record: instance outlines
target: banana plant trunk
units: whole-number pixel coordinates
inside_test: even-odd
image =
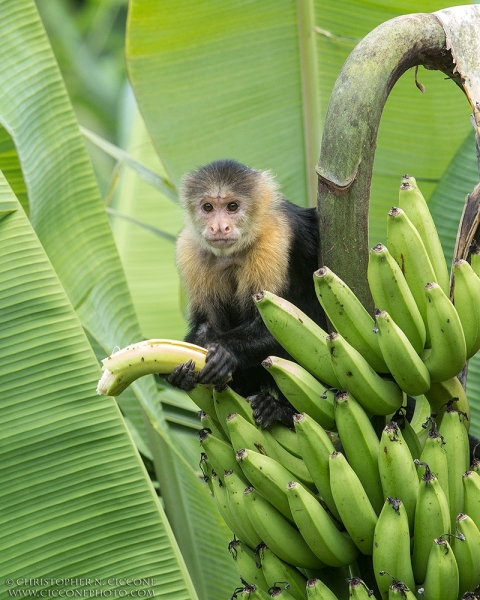
[[[421,13],[406,15],[388,21],[376,28],[357,45],[345,63],[336,81],[327,111],[317,171],[318,177],[318,204],[320,237],[319,264],[328,266],[350,286],[370,312],[374,309],[366,277],[369,251],[368,226],[369,198],[378,128],[384,105],[394,84],[407,69],[418,65],[442,71],[464,91],[473,108],[473,120],[478,134],[480,123],[480,44],[477,33],[480,27],[480,6],[462,6],[431,13]]]

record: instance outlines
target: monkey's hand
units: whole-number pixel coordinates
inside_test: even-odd
[[[195,367],[195,363],[192,359],[184,363],[179,365],[167,376],[165,378],[170,384],[185,391],[189,391],[193,389],[197,383],[197,375],[194,371]]]
[[[297,412],[290,404],[286,405],[276,400],[272,395],[265,391],[246,398],[252,407],[254,419],[257,425],[263,428],[267,428],[277,421],[281,422],[288,427],[293,428],[293,415]]]
[[[219,343],[214,343],[207,346],[206,366],[198,373],[197,381],[202,384],[225,385],[231,377],[237,366],[237,360],[233,355],[226,347]]]

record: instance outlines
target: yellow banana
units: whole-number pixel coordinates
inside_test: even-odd
[[[306,579],[297,568],[289,564],[282,560],[263,543],[258,552],[264,577],[269,587],[273,586],[278,582],[284,582],[289,584],[288,593],[296,600],[304,600],[307,598],[306,585]]]
[[[117,396],[122,392],[134,381],[144,375],[157,373],[162,374],[171,373],[175,367],[192,359],[195,363],[195,371],[201,370],[205,365],[207,350],[198,346],[186,342],[164,339],[150,339],[125,347],[102,360],[102,376],[98,383],[97,390],[98,394]]]
[[[338,387],[338,381],[333,371],[326,342],[327,333],[305,314],[289,302],[268,291],[264,291],[255,295],[254,299],[257,308],[268,330],[294,359],[298,363],[320,380],[333,387]]]
[[[393,413],[402,405],[403,399],[402,392],[396,383],[385,379],[376,373],[361,354],[356,350],[338,333],[333,333],[328,336],[327,341],[330,351],[332,364],[336,375],[340,383],[340,389],[348,390],[368,413],[380,415],[385,415]]]
[[[262,569],[258,568],[254,552],[252,549],[245,545],[243,541],[235,539],[228,544],[228,549],[234,561],[237,572],[241,580],[250,585],[253,584],[266,592],[268,591],[269,587],[265,579]]]
[[[367,275],[371,293],[377,308],[388,312],[407,337],[417,353],[421,352],[424,348],[426,337],[425,325],[417,305],[399,266],[384,245],[378,244],[370,250]]]
[[[423,586],[423,596],[424,600],[457,600],[459,588],[459,573],[456,559],[453,551],[448,541],[442,537],[434,539],[428,559],[425,580]]]
[[[389,592],[389,580],[380,573],[386,572],[391,575],[394,579],[402,581],[411,589],[415,589],[415,585],[410,556],[410,539],[408,519],[403,502],[397,498],[388,497],[380,514],[375,530],[373,552],[373,565],[377,584],[383,600],[387,600]]]
[[[429,371],[404,333],[387,312],[382,310],[376,310],[375,315],[376,328],[378,332],[378,340],[381,351],[389,370],[399,387],[406,393],[415,396],[422,394],[430,388],[430,376]]]
[[[458,314],[454,306],[438,284],[430,281],[425,287],[425,294],[427,301],[426,314],[430,340],[430,348],[424,351],[421,356],[429,372],[432,381],[443,381],[457,375],[464,367],[466,360],[466,348],[463,330]]]
[[[308,546],[297,528],[286,520],[276,508],[253,488],[247,488],[244,493],[248,515],[254,528],[260,537],[277,556],[286,562],[298,567],[315,569],[324,567],[324,563],[318,559]]]
[[[327,316],[337,331],[341,333],[348,343],[364,356],[375,371],[382,372],[389,372],[382,356],[377,339],[373,331],[374,323],[372,318],[350,288],[335,274],[327,267],[322,267],[314,273],[314,279],[316,294]]]
[[[348,565],[355,561],[358,554],[358,550],[352,540],[339,531],[328,514],[317,499],[305,488],[299,482],[290,482],[287,486],[287,496],[293,517],[300,532],[310,548],[321,561],[330,566],[341,566]]]
[[[435,279],[444,291],[448,296],[450,283],[448,270],[443,250],[436,227],[428,207],[427,203],[417,185],[414,177],[407,175],[403,175],[399,193],[399,207],[404,210],[410,220],[417,230],[424,244],[427,253],[435,273]]]
[[[297,363],[279,357],[271,356],[261,363],[274,378],[280,390],[299,413],[305,412],[317,421],[323,428],[330,430],[334,428],[333,394],[312,375]]]

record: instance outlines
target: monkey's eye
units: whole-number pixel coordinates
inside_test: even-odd
[[[207,212],[211,212],[213,209],[213,205],[210,203],[206,203],[202,205],[202,207],[203,211]]]
[[[236,202],[230,202],[226,207],[228,212],[234,212],[238,210],[239,206]]]

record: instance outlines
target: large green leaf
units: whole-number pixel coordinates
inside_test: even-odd
[[[6,597],[6,578],[98,578],[104,583],[93,586],[99,593],[111,578],[149,579],[140,588],[154,592],[156,597],[187,599],[196,596],[169,525],[113,399],[95,394],[95,387],[99,372],[98,365],[76,315],[20,205],[0,173],[0,329],[3,342],[0,352],[0,423],[0,476],[2,480],[0,522],[1,572],[0,597]],[[63,587],[71,593],[71,587],[45,583],[30,585],[20,584],[13,587],[57,590]],[[118,582],[113,588],[125,591],[126,586]],[[76,588],[88,587],[77,583]]]
[[[108,355],[116,346],[123,346],[142,337],[124,275],[88,156],[59,71],[32,0],[0,0],[0,120],[13,139],[27,188],[31,220],[60,280],[84,327]],[[208,521],[218,519],[213,502],[205,497],[203,485],[174,442],[166,423],[153,377],[145,377],[131,386],[142,408],[136,407],[139,419],[144,411],[154,428],[170,445],[164,447],[163,463],[168,463],[170,452],[178,454],[179,479],[184,479],[186,499],[184,503],[166,504],[166,511],[183,511],[186,504],[202,507]],[[182,535],[189,539],[188,550],[195,549],[196,560],[191,573],[200,591],[205,586],[212,591],[210,598],[228,594],[224,581],[215,579],[215,571],[234,574],[230,559],[222,547],[225,536],[225,528],[216,527],[210,535],[218,540],[216,556],[206,557],[202,550],[200,530],[204,530],[204,523],[193,523],[184,515]],[[174,564],[171,575],[176,577]]]

